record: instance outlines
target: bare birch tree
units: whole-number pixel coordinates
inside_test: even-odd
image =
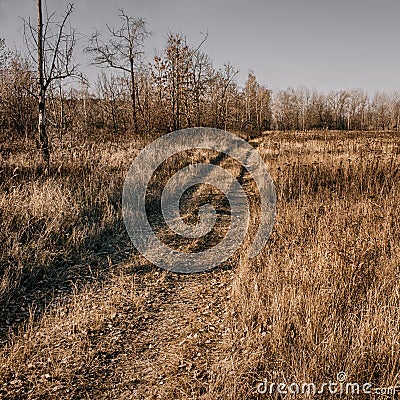
[[[30,92],[38,101],[38,136],[37,141],[42,154],[43,159],[47,166],[48,172],[50,157],[50,147],[48,135],[46,128],[46,96],[52,82],[56,80],[61,81],[69,77],[77,76],[78,65],[73,62],[73,52],[76,42],[75,32],[71,27],[67,27],[68,20],[73,11],[74,7],[72,3],[68,4],[66,11],[59,22],[54,21],[55,11],[49,15],[46,2],[44,0],[44,10],[42,0],[37,0],[37,25],[32,24],[30,19],[24,21],[24,35],[26,44],[29,54],[33,61],[37,66],[37,75],[38,87],[37,92]],[[37,53],[35,58],[35,48]]]
[[[129,16],[121,9],[119,15],[121,22],[120,28],[112,28],[107,25],[108,33],[110,37],[106,42],[102,40],[100,32],[93,33],[89,40],[89,46],[86,47],[85,51],[93,56],[93,64],[103,67],[110,67],[114,69],[119,70],[128,75],[130,79],[130,93],[132,108],[132,115],[134,131],[138,133],[138,111],[142,110],[138,93],[138,87],[136,79],[137,70],[140,64],[143,51],[144,40],[151,34],[146,27],[146,21],[142,18],[136,18]]]

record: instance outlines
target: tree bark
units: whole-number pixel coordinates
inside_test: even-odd
[[[43,160],[46,162],[48,169],[50,158],[50,152],[48,138],[46,130],[45,115],[46,104],[45,101],[45,90],[41,90],[39,100],[39,113],[38,132],[39,142],[42,153]]]
[[[136,93],[135,88],[136,84],[135,83],[134,62],[133,58],[131,58],[130,60],[130,64],[131,84],[131,92],[132,108],[132,112],[134,128],[135,133],[138,133],[137,112],[136,107]]]
[[[40,91],[39,97],[38,112],[38,143],[40,147],[42,154],[43,159],[46,164],[47,172],[49,168],[50,154],[49,143],[47,134],[46,129],[46,120],[45,116],[46,106],[46,87],[44,77],[44,69],[43,46],[43,29],[42,6],[42,0],[37,0],[38,16],[38,68]]]

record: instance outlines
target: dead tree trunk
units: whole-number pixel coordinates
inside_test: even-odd
[[[41,90],[39,98],[39,111],[38,134],[38,139],[43,159],[47,163],[47,168],[49,167],[50,155],[49,143],[47,134],[46,129],[46,113],[45,90]]]
[[[49,168],[50,154],[49,143],[46,128],[46,85],[44,75],[44,68],[43,45],[43,28],[42,5],[42,0],[37,0],[38,16],[38,37],[37,41],[38,55],[38,70],[40,90],[39,96],[38,113],[38,144],[39,144],[43,159],[46,164],[47,172]]]
[[[132,111],[134,130],[136,134],[138,131],[137,115],[136,104],[136,86],[135,79],[134,64],[134,60],[132,56],[130,58],[130,65],[131,85],[131,93],[132,107]]]

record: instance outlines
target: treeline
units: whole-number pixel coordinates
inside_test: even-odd
[[[91,37],[86,50],[92,62],[102,67],[95,83],[83,79],[67,84],[60,79],[52,81],[47,93],[47,106],[46,119],[50,136],[54,138],[72,137],[81,138],[104,132],[115,134],[138,134],[152,132],[165,132],[192,126],[209,126],[233,131],[262,132],[268,130],[298,130],[303,131],[317,129],[352,130],[400,130],[400,93],[377,93],[372,96],[359,89],[337,91],[326,94],[304,88],[290,88],[274,93],[266,86],[258,82],[254,73],[250,72],[243,87],[237,83],[238,70],[229,64],[217,69],[208,55],[203,52],[201,44],[196,47],[190,46],[183,35],[169,34],[165,47],[152,60],[146,60],[140,50],[147,36],[143,19],[133,19],[122,13],[120,29],[108,31],[109,38],[104,39],[97,33]],[[35,70],[28,59],[7,50],[4,41],[0,41],[0,131],[3,138],[35,136],[37,128],[37,102],[32,94],[36,91],[37,79]],[[124,30],[133,26],[143,35],[135,37],[135,41],[124,43]],[[124,27],[124,17],[128,22]]]
[[[294,89],[290,88],[274,94],[272,105],[272,112],[275,128],[281,130],[306,130],[319,129],[342,130],[400,130],[400,94],[396,92],[390,93],[378,92],[371,96],[361,89],[335,91],[325,94],[305,88]]]

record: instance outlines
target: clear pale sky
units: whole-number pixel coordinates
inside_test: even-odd
[[[185,34],[190,44],[197,45],[202,39],[201,32],[209,31],[209,38],[202,49],[212,58],[215,66],[220,66],[229,61],[240,70],[239,83],[243,83],[249,70],[254,70],[258,80],[274,90],[302,85],[324,91],[354,88],[362,88],[371,93],[378,91],[400,91],[400,0],[249,0],[245,1],[229,0],[76,0],[71,25],[83,34],[89,34],[96,28],[103,29],[106,23],[114,27],[118,22],[117,11],[122,7],[128,15],[145,18],[153,35],[147,42],[147,51],[150,56],[164,45],[166,36],[169,31]],[[15,49],[23,46],[21,17],[36,19],[35,0],[0,0],[0,37],[5,38],[8,46]],[[98,70],[88,65],[87,57],[78,49],[77,58],[82,70],[93,80]],[[61,0],[47,0],[49,12],[54,10],[60,15],[65,9],[66,2]],[[82,48],[86,44],[83,39],[77,47]]]

